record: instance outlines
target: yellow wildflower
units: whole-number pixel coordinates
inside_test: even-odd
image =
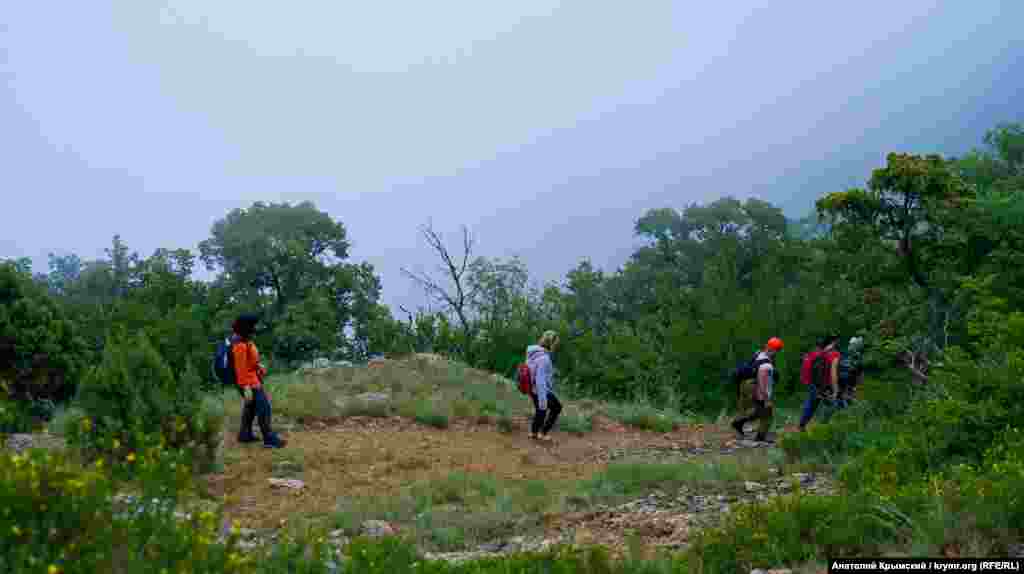
[[[58,574],[60,573],[60,569],[58,566],[51,564],[48,568],[48,574]]]
[[[134,462],[136,458],[135,454],[133,453],[129,453],[126,458],[127,461],[130,462]]]

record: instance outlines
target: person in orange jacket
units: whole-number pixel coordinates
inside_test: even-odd
[[[736,431],[739,437],[744,437],[744,424],[751,422],[759,421],[756,440],[763,442],[774,442],[769,436],[769,432],[772,422],[774,407],[773,401],[774,387],[777,381],[777,371],[774,364],[775,355],[783,349],[783,341],[776,337],[772,337],[755,359],[757,366],[755,384],[752,390],[754,407],[750,413],[733,421],[732,426]]]
[[[267,371],[260,362],[259,352],[252,340],[259,318],[254,315],[241,315],[232,325],[233,334],[231,350],[237,384],[243,396],[244,402],[241,427],[237,441],[248,444],[257,440],[253,432],[254,419],[258,422],[265,448],[281,448],[287,443],[272,430],[271,421],[271,406],[263,386],[263,380]]]

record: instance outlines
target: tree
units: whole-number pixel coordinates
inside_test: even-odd
[[[0,262],[0,392],[10,397],[18,399],[42,398],[60,400],[73,394],[86,359],[86,347],[73,322],[67,317],[62,308],[41,286],[33,282],[29,272],[16,262]]]
[[[236,289],[272,293],[275,315],[281,315],[290,303],[296,302],[312,289],[322,285],[329,280],[332,269],[348,256],[349,244],[343,224],[332,219],[327,213],[317,210],[312,202],[304,202],[297,205],[258,202],[248,209],[235,209],[212,226],[210,238],[200,243],[201,258],[209,270],[221,269]]]
[[[472,342],[474,338],[474,329],[469,315],[471,303],[475,296],[467,276],[474,243],[473,239],[467,227],[462,225],[463,252],[461,258],[454,257],[449,251],[440,235],[428,224],[420,228],[422,236],[441,259],[441,264],[438,269],[446,279],[439,280],[424,272],[414,272],[402,267],[402,273],[423,288],[430,296],[443,305],[446,310],[455,314],[460,323],[462,332],[463,356],[468,360],[472,359]]]

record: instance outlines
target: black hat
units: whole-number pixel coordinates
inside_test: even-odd
[[[239,335],[248,336],[252,334],[255,330],[256,325],[260,320],[259,315],[252,313],[246,313],[240,315],[233,323],[232,327]]]

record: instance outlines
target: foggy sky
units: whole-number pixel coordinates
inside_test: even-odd
[[[1000,121],[1024,120],[1024,47],[1020,30],[1024,1],[932,2],[608,2],[604,1],[268,2],[217,0],[3,3],[0,14],[0,257],[30,256],[43,272],[48,251],[100,258],[115,232],[144,256],[159,247],[194,247],[229,210],[259,201],[312,201],[348,227],[354,261],[371,261],[383,278],[385,302],[415,306],[423,300],[398,267],[431,268],[436,262],[415,228],[429,219],[454,240],[463,222],[476,233],[481,256],[523,256],[536,280],[558,280],[585,256],[609,272],[622,263],[635,246],[632,224],[646,209],[710,201],[727,194],[771,200],[796,218],[810,211],[815,196],[862,184],[889,151],[958,154],[980,144],[984,132]]]

